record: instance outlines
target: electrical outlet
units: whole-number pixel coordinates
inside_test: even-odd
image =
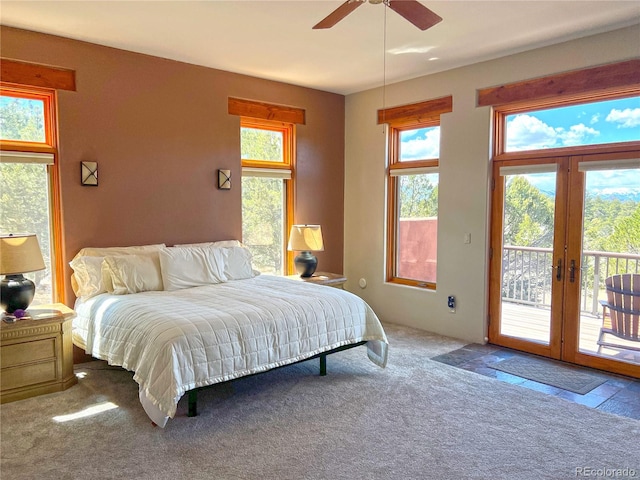
[[[455,297],[453,296],[448,296],[447,303],[449,309],[451,313],[455,313],[456,309],[455,301]]]

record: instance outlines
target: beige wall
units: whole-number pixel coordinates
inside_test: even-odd
[[[306,110],[306,125],[297,126],[297,189],[295,207],[295,222],[322,224],[326,250],[318,254],[320,269],[343,272],[344,96],[284,84],[32,32],[2,27],[2,57],[73,69],[76,73],[77,92],[60,91],[58,99],[61,180],[65,265],[83,246],[104,246],[161,243],[174,244],[241,237],[241,215],[239,118],[226,113],[229,96],[300,107]],[[79,179],[81,161],[96,161],[99,165],[99,187],[82,187]],[[230,191],[217,190],[217,172],[219,168],[232,170],[233,185]],[[72,295],[67,295],[67,303],[72,305]]]
[[[387,86],[385,94],[385,108],[453,95],[453,113],[442,115],[439,200],[437,292],[384,283],[385,241],[385,137],[382,126],[376,125],[376,110],[382,107],[383,91],[379,89],[348,95],[346,102],[345,198],[345,272],[349,279],[345,288],[362,296],[373,308],[383,321],[402,324],[475,342],[482,342],[486,334],[487,298],[489,175],[491,116],[490,108],[476,108],[476,89],[576,69],[629,59],[640,55],[640,28],[636,26],[590,37]],[[458,311],[454,314],[449,313],[446,301],[448,295],[456,295]],[[366,279],[367,287],[363,290],[357,285],[360,278]],[[471,244],[464,244],[464,236],[471,233]]]

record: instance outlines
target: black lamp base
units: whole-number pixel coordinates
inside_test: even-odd
[[[19,309],[26,310],[31,303],[33,299],[35,291],[35,284],[30,280],[26,278],[20,273],[15,275],[6,275],[4,279],[0,282],[0,305],[6,313],[12,313]]]
[[[317,259],[311,252],[307,251],[302,251],[299,255],[295,257],[294,262],[297,271],[301,277],[306,278],[311,277],[315,271],[317,266]]]

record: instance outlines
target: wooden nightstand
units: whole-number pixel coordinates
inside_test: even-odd
[[[316,284],[329,286],[342,289],[344,288],[344,284],[347,279],[345,276],[338,274],[326,272],[315,272],[311,277],[303,278],[298,275],[299,274],[286,276],[289,278],[307,282]]]
[[[0,403],[5,403],[38,395],[65,390],[77,382],[73,369],[73,349],[71,337],[71,325],[76,312],[62,304],[32,306],[27,310],[30,318],[19,319],[14,323],[0,322]]]

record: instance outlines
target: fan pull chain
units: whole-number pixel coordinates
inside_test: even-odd
[[[383,84],[382,93],[383,129],[383,134],[386,129],[386,112],[385,110],[386,106],[386,54],[387,32],[387,9],[385,5],[384,11],[383,36]]]

